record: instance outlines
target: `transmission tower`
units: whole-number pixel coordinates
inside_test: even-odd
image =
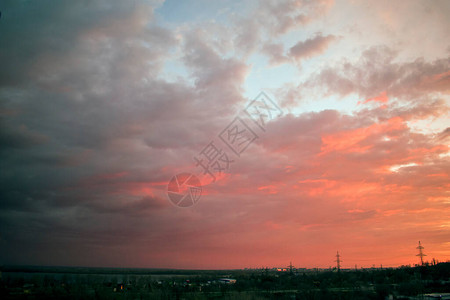
[[[419,256],[420,257],[421,265],[423,265],[424,264],[423,259],[424,255],[425,256],[427,255],[423,253],[423,251],[424,247],[422,246],[420,240],[419,242],[419,246],[415,248],[419,250],[419,253],[415,256]]]
[[[338,251],[337,250],[336,259],[337,257],[336,261],[337,265],[337,270],[340,271],[340,263],[343,261],[340,259],[340,255]]]
[[[288,266],[290,274],[291,276],[293,273],[294,266],[293,266],[291,261],[289,266]]]

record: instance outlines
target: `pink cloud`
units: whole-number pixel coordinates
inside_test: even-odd
[[[332,35],[323,36],[319,34],[316,37],[308,39],[304,41],[299,42],[290,48],[290,53],[289,51],[290,56],[297,60],[308,58],[317,55],[322,54],[328,47],[330,43],[336,39],[336,37]]]
[[[361,142],[373,135],[385,134],[389,135],[391,132],[401,130],[406,128],[403,120],[399,117],[395,117],[382,123],[376,123],[364,128],[360,128],[353,130],[341,132],[337,134],[329,135],[322,138],[323,143],[321,155],[325,154],[332,151],[337,151],[342,152],[346,151],[353,152],[364,152],[370,149],[371,145],[361,145]]]
[[[363,103],[374,101],[384,103],[389,95],[390,98],[395,97],[397,101],[407,101],[412,102],[417,101],[433,92],[448,94],[448,70],[450,66],[450,58],[439,58],[432,61],[426,61],[420,58],[415,60],[399,63],[394,60],[398,57],[398,52],[386,46],[374,46],[364,51],[360,59],[355,62],[349,62],[345,57],[337,65],[325,67],[298,86],[290,87],[295,91],[289,92],[284,91],[282,95],[296,93],[297,99],[305,97],[309,90],[313,88],[323,88],[326,95],[346,96],[353,93],[366,99]]]
[[[385,91],[380,94],[380,95],[373,98],[370,98],[361,102],[359,101],[358,100],[358,104],[365,104],[371,102],[387,103],[389,99],[387,95],[386,91]]]

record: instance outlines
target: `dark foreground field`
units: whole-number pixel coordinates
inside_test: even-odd
[[[64,267],[15,267],[7,266],[2,268],[0,287],[0,299],[439,299],[435,293],[442,295],[440,299],[446,299],[445,293],[450,293],[450,263],[438,263],[440,264],[417,267],[404,267],[393,269],[383,269],[337,270],[296,270],[278,271],[270,269],[248,270],[205,271],[137,269],[74,268]]]

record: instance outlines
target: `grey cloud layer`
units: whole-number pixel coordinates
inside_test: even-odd
[[[15,263],[34,252],[23,254],[19,249],[36,247],[37,262],[45,263],[45,253],[55,244],[85,245],[80,247],[85,249],[93,244],[127,242],[145,233],[147,237],[174,220],[170,217],[160,220],[156,213],[171,207],[166,198],[162,198],[165,183],[178,167],[191,164],[192,154],[214,136],[235,111],[234,104],[243,103],[240,87],[247,71],[247,65],[236,59],[224,59],[210,46],[208,38],[197,35],[194,29],[180,44],[171,30],[160,27],[151,21],[154,8],[138,1],[136,6],[100,1],[85,3],[63,1],[55,4],[51,2],[29,5],[11,2],[2,5],[2,17],[0,59],[3,65],[0,71],[1,85],[1,128],[0,133],[2,160],[0,179],[1,206],[0,217],[3,262]],[[182,47],[185,55],[183,59],[194,80],[194,86],[181,82],[170,83],[159,77],[164,62],[169,58],[174,47]],[[55,253],[55,263],[71,256]],[[145,195],[147,189],[154,190],[155,195]]]
[[[397,117],[405,121],[441,114],[449,106],[442,100],[418,101],[430,93],[448,93],[449,58],[442,58],[430,61],[395,62],[395,50],[381,46],[367,49],[356,63],[342,62],[335,66],[327,66],[292,90],[294,103],[299,103],[301,93],[317,86],[336,96],[358,93],[366,97],[374,97],[383,92],[413,101],[411,106],[363,109],[354,115],[347,115],[334,110],[285,116],[272,123],[265,134],[250,147],[245,157],[232,167],[233,175],[211,187],[202,204],[189,211],[175,210],[165,198],[165,182],[177,172],[192,165],[192,157],[223,129],[248,100],[243,97],[243,85],[252,67],[245,59],[258,50],[277,63],[294,59],[303,60],[321,54],[334,45],[335,36],[318,34],[295,42],[287,53],[276,39],[289,31],[311,23],[329,11],[332,1],[263,1],[250,17],[237,18],[229,28],[189,25],[174,29],[163,28],[155,21],[154,10],[161,3],[148,4],[136,0],[136,5],[105,1],[80,2],[68,1],[46,1],[27,5],[22,2],[10,1],[1,3],[0,42],[0,154],[2,158],[0,177],[0,251],[3,263],[43,263],[66,264],[105,264],[125,257],[126,263],[136,266],[145,259],[151,264],[168,264],[170,259],[161,260],[164,251],[179,259],[179,251],[214,249],[250,251],[249,239],[262,238],[254,242],[262,246],[265,234],[277,239],[277,233],[265,231],[261,224],[271,221],[285,225],[329,228],[344,220],[342,227],[382,216],[373,206],[364,211],[348,213],[350,204],[341,205],[339,195],[321,196],[313,193],[324,182],[323,177],[338,186],[340,180],[378,182],[380,175],[373,171],[376,166],[399,162],[416,148],[431,149],[436,139],[441,143],[448,135],[448,129],[436,136],[417,134],[402,126],[374,133],[357,142],[356,147],[374,146],[367,152],[334,152],[318,157],[324,145],[323,137],[370,126]],[[441,177],[411,178],[410,174],[422,169],[427,175],[448,170],[448,160],[438,157],[444,150],[438,149],[422,158],[423,165],[381,179],[382,184],[417,185],[428,189],[443,183]],[[165,63],[177,57],[187,70],[186,78],[168,80],[163,73]],[[390,141],[382,140],[386,132],[397,138]],[[82,258],[77,253],[92,253],[92,257]],[[273,188],[280,194],[266,194]],[[295,195],[286,194],[290,187]],[[132,249],[136,256],[127,255]],[[238,55],[227,55],[234,50]]]

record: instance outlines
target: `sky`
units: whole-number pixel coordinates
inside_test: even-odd
[[[225,269],[272,267],[327,268],[335,265],[336,251],[340,252],[343,268],[411,265],[418,264],[418,240],[424,245],[425,260],[450,261],[450,247],[450,1],[407,1],[319,0],[247,1],[219,0],[47,1],[6,0],[0,2],[0,264],[197,269]],[[183,205],[172,201],[173,182],[181,188],[178,194],[190,196],[196,187],[195,205]],[[182,183],[189,175],[200,184]]]

